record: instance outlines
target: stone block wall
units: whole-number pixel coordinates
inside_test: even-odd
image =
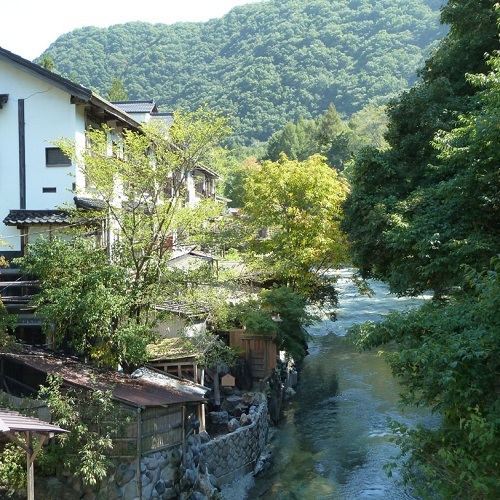
[[[240,418],[240,426],[231,432],[202,443],[202,436],[197,434],[188,435],[184,457],[182,446],[178,446],[143,457],[139,464],[134,460],[128,460],[117,463],[110,470],[106,478],[102,480],[98,492],[89,487],[85,488],[80,479],[71,477],[52,478],[45,486],[37,482],[38,494],[43,491],[54,492],[63,487],[82,499],[89,500],[130,500],[173,499],[186,500],[190,498],[214,499],[219,498],[217,488],[253,471],[260,457],[267,450],[268,418],[267,402],[264,396],[259,404],[251,407],[247,418]],[[61,493],[58,498],[74,498]]]
[[[263,400],[250,414],[250,423],[240,427],[228,434],[216,438],[206,443],[202,444],[201,449],[203,459],[212,478],[217,486],[229,483],[253,471],[260,456],[266,449],[268,430],[268,421],[267,402]]]

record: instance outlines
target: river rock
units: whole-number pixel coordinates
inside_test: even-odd
[[[240,425],[237,419],[235,418],[233,418],[228,422],[227,427],[229,432],[233,432],[234,431],[240,427]]]
[[[159,495],[163,495],[164,491],[165,493],[166,487],[164,481],[160,480],[155,484],[154,488],[157,492]]]
[[[152,498],[154,489],[154,485],[152,484],[148,484],[142,488],[142,498],[144,499],[148,499]]]
[[[178,481],[180,477],[180,469],[171,465],[162,470],[161,474],[161,478],[165,483],[167,485],[171,485]]]
[[[154,470],[158,468],[159,466],[159,464],[154,458],[147,463],[147,469],[150,470]]]
[[[211,412],[209,413],[209,417],[212,423],[216,425],[227,425],[229,420],[229,415],[227,411],[223,411],[219,412]]]
[[[124,500],[134,500],[139,497],[138,496],[138,485],[136,479],[129,481],[125,486],[123,490],[123,496]]]
[[[208,500],[207,496],[202,493],[198,491],[194,491],[189,498],[189,500]]]
[[[248,415],[244,413],[240,416],[239,423],[239,425],[242,426],[246,426],[251,424],[252,422],[252,418]]]
[[[178,449],[174,448],[175,449],[170,450],[168,456],[168,461],[171,465],[175,466],[179,466],[181,464],[182,460],[182,455],[180,451]]]

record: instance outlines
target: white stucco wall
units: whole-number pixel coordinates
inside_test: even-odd
[[[64,167],[46,167],[45,148],[54,146],[51,142],[61,138],[67,138],[83,143],[85,121],[82,109],[70,103],[70,94],[58,89],[52,85],[26,73],[0,60],[0,93],[9,94],[8,101],[0,111],[0,237],[12,245],[12,249],[1,245],[0,250],[20,250],[19,231],[14,227],[5,226],[2,221],[11,209],[20,209],[19,176],[19,152],[18,101],[24,98],[25,116],[26,205],[26,209],[52,209],[72,201],[74,195],[71,191],[75,178],[76,171],[74,166]],[[42,193],[44,187],[56,188],[56,193]]]

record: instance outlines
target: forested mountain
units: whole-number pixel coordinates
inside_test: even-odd
[[[75,30],[58,38],[41,57],[48,56],[55,62],[54,70],[106,95],[117,78],[121,80],[130,99],[154,98],[162,110],[183,108],[192,109],[206,103],[232,117],[236,144],[250,144],[253,140],[264,141],[288,122],[301,116],[307,119],[323,113],[332,102],[341,114],[347,117],[367,104],[381,104],[413,84],[416,72],[435,43],[446,32],[439,24],[439,10],[444,0],[267,0],[235,8],[222,18],[203,23],[154,24],[135,22],[103,28],[89,27]]]

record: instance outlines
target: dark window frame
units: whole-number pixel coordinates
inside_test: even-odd
[[[56,147],[47,147],[45,150],[45,157],[46,167],[67,167],[72,165],[72,161],[60,148]]]

